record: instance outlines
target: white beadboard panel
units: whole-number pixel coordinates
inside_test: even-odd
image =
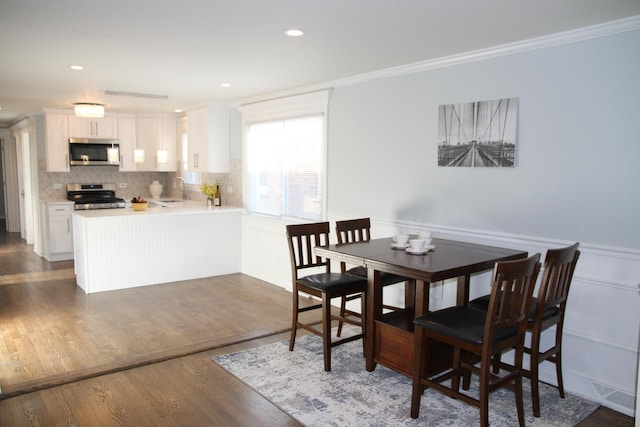
[[[635,386],[638,375],[638,339],[640,331],[640,298],[637,285],[640,281],[640,251],[630,248],[608,247],[581,242],[581,256],[578,262],[568,302],[564,335],[564,348],[563,361],[565,388],[567,392],[582,396],[631,416],[635,415]],[[286,220],[243,214],[242,221],[243,246],[242,272],[291,290],[290,265],[285,230]],[[435,237],[526,250],[531,254],[539,251],[544,259],[547,249],[566,246],[575,242],[500,233],[496,233],[411,222],[398,222],[371,218],[373,238],[386,237],[401,232],[433,231]],[[455,281],[441,283],[432,284],[430,309],[435,310],[455,304]],[[471,298],[488,293],[491,276],[489,272],[471,276]],[[385,302],[400,304],[404,300],[401,287],[385,290]],[[540,368],[543,381],[556,384],[553,365],[544,362]],[[349,219],[354,217],[341,214],[331,214],[329,218],[332,230],[336,220]],[[543,333],[543,343],[549,343],[555,332],[551,329]],[[617,363],[600,363],[601,360],[615,360]]]
[[[228,212],[196,213],[180,215],[160,215],[84,218],[74,214],[74,243],[76,251],[76,270],[78,285],[87,293],[99,292],[240,272],[240,211]]]

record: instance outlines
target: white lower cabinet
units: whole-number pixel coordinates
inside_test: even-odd
[[[74,209],[74,204],[71,202],[43,202],[44,247],[44,254],[46,259],[50,261],[57,261],[73,259],[73,244],[72,223],[71,214]]]

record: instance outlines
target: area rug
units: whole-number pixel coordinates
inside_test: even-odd
[[[479,409],[443,395],[428,388],[422,397],[419,418],[414,420],[410,416],[410,405],[412,385],[411,379],[379,365],[373,372],[366,372],[361,341],[354,341],[332,349],[332,372],[323,371],[322,342],[315,334],[297,338],[293,353],[288,350],[288,340],[248,350],[213,357],[214,361],[301,423],[307,426],[479,426]],[[526,426],[573,426],[585,418],[598,408],[598,404],[567,394],[565,399],[560,399],[556,388],[542,384],[540,390],[542,414],[541,418],[532,417],[529,382],[526,378],[523,382],[524,391]],[[498,390],[490,395],[490,412],[489,419],[491,426],[502,426],[509,427],[518,425],[514,394],[507,390]],[[472,382],[471,395],[477,391],[477,384]]]

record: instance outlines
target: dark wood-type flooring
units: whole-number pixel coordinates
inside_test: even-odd
[[[291,294],[280,288],[248,276],[239,274],[87,295],[75,286],[72,261],[50,263],[34,254],[32,245],[23,244],[18,234],[0,232],[0,426],[274,426],[298,426],[297,422],[210,360],[212,356],[288,339],[287,331],[290,326]],[[606,426],[633,426],[633,419],[602,407],[582,423],[581,427]]]

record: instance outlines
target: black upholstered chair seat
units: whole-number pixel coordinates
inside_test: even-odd
[[[289,249],[291,264],[293,302],[291,336],[288,349],[293,352],[298,327],[322,337],[323,347],[324,371],[331,371],[331,348],[352,341],[362,339],[364,344],[364,322],[367,287],[367,279],[362,277],[342,272],[332,272],[330,260],[315,254],[315,247],[329,245],[329,222],[323,222],[304,224],[290,224],[285,227]],[[361,312],[341,310],[339,315],[331,311],[331,299],[340,298],[342,302],[347,298],[360,299]],[[332,320],[338,320],[340,327],[345,322],[354,325],[360,329],[359,333],[351,334],[345,338],[338,335],[336,340],[332,338]],[[311,311],[320,312],[321,318],[321,327],[318,327],[315,316],[300,318],[298,314]],[[300,305],[300,297],[304,297],[305,303]],[[308,300],[307,296],[314,296],[316,300]]]
[[[469,302],[470,306],[486,311],[488,310],[490,295],[485,295]],[[561,310],[556,306],[547,307],[543,310],[542,319],[546,319],[559,314]],[[528,321],[533,322],[535,319],[535,314],[537,302],[537,298],[533,296],[528,314]]]
[[[386,286],[406,281],[406,278],[395,274],[385,272],[381,272],[381,276],[380,278],[382,286]],[[368,277],[366,268],[361,266],[360,266],[349,269],[347,272],[358,276],[366,278]]]
[[[455,339],[481,345],[483,342],[486,318],[487,312],[474,307],[466,306],[456,306],[429,313],[415,319],[414,323],[424,328],[440,334],[455,338]],[[496,330],[493,338],[496,341],[500,341],[517,333],[517,328],[514,326]]]
[[[367,286],[367,282],[366,278],[346,273],[331,273],[322,273],[306,276],[298,279],[298,283],[302,285],[323,293],[352,293],[361,292],[365,290]]]
[[[531,380],[531,392],[534,417],[539,417],[541,412],[539,392],[539,364],[545,361],[555,364],[559,395],[564,398],[564,388],[562,374],[562,342],[564,317],[569,290],[576,265],[580,255],[579,242],[567,247],[548,250],[544,263],[544,272],[539,286],[537,298],[533,297],[527,316],[527,330],[531,335],[528,346],[526,343],[524,351],[530,355],[528,369],[523,368],[523,375]],[[541,333],[552,326],[556,326],[555,342],[552,346],[548,344],[541,348]],[[469,302],[469,306],[488,311],[490,296],[486,295]],[[498,373],[500,367],[504,367],[500,354],[494,356],[494,373]],[[543,308],[540,313],[536,312],[539,307]]]

